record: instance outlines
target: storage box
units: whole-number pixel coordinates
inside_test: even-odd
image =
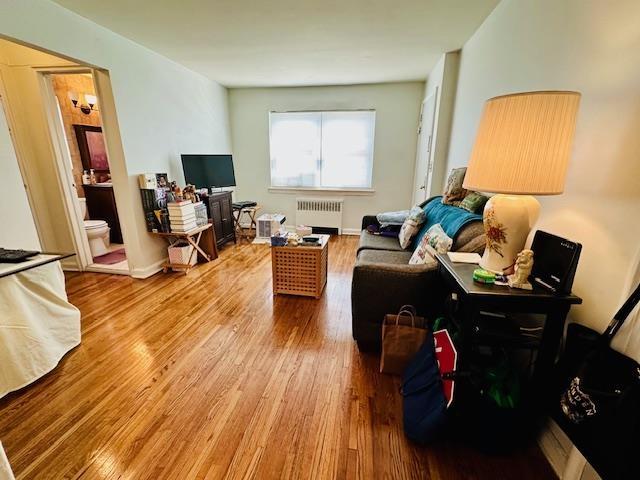
[[[301,237],[307,236],[312,234],[312,228],[304,225],[298,225],[296,228],[296,234]]]
[[[194,205],[195,212],[196,218],[196,222],[198,226],[205,226],[208,222],[208,218],[207,211],[206,207],[203,202],[199,202]]]
[[[197,252],[193,252],[192,256],[192,252],[195,248],[186,242],[179,242],[168,248],[169,261],[171,264],[194,265],[197,263]]]

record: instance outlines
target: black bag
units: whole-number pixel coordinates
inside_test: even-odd
[[[429,330],[424,343],[404,372],[401,393],[403,397],[403,423],[405,435],[411,440],[423,444],[434,439],[442,428],[446,420],[447,402],[444,395],[440,370],[437,364],[432,333]]]
[[[632,359],[614,350],[610,346],[611,340],[640,300],[640,284],[615,316],[605,331],[595,342],[593,350],[589,352],[568,385],[561,398],[561,407],[563,412],[571,422],[578,424],[598,414],[610,412],[617,407],[619,402],[640,382],[640,365]]]
[[[640,284],[616,314],[604,333],[600,335],[585,327],[573,324],[569,326],[565,351],[558,369],[564,373],[560,401],[554,411],[554,417],[565,432],[593,467],[603,478],[631,478],[632,466],[640,451],[640,365],[634,360],[612,349],[610,342],[640,299]]]

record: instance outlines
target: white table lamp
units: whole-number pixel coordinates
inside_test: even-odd
[[[495,97],[486,102],[464,181],[464,188],[475,191],[495,193],[486,204],[483,219],[487,242],[480,266],[494,272],[501,273],[514,264],[516,256],[523,248],[529,233],[539,216],[540,204],[532,195],[557,195],[563,192],[566,173],[572,145],[580,96],[578,92],[560,91],[542,91],[521,93]]]

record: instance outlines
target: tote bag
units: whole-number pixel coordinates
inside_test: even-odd
[[[403,305],[397,315],[388,314],[385,317],[382,328],[382,350],[380,362],[380,372],[398,375],[402,374],[409,363],[423,344],[427,335],[424,318],[416,316],[416,309],[411,305]]]

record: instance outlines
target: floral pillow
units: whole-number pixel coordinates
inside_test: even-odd
[[[412,239],[420,229],[425,220],[425,213],[423,209],[415,205],[411,210],[408,217],[405,220],[400,230],[399,237],[399,241],[402,248],[405,249],[409,247]]]
[[[436,253],[446,253],[451,249],[453,242],[451,238],[445,233],[440,224],[435,224],[429,228],[416,248],[408,264],[424,264],[431,260]]]
[[[458,206],[460,202],[464,199],[467,193],[467,190],[463,188],[463,184],[466,173],[466,166],[461,168],[453,169],[449,175],[445,189],[443,193],[442,202],[444,204]]]
[[[470,191],[459,204],[459,207],[468,211],[472,213],[479,213],[483,210],[485,205],[488,200],[488,197],[477,192]]]

